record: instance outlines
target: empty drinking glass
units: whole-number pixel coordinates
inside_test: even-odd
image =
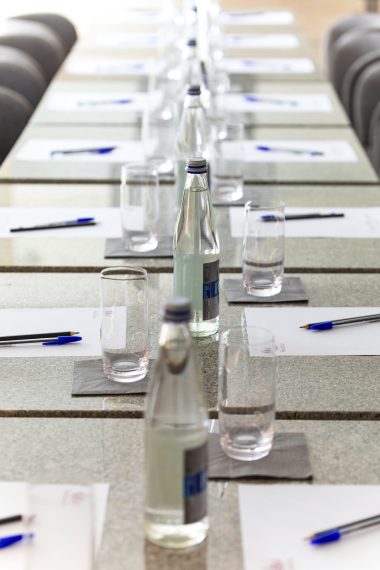
[[[148,311],[147,288],[147,273],[145,269],[128,267],[105,268],[101,273],[101,341],[103,356],[103,367],[105,375],[111,380],[119,382],[132,382],[140,380],[146,376],[148,365]]]
[[[243,195],[243,158],[244,150],[243,146],[244,134],[244,125],[240,123],[229,124],[218,122],[212,125],[211,132],[211,157],[210,161],[211,187],[212,194],[219,199],[226,202],[232,202],[241,199]]]
[[[123,166],[122,170],[120,204],[121,208],[122,235],[126,249],[138,252],[144,252],[154,250],[157,246],[158,240],[159,207],[158,184],[158,174],[157,169],[154,165],[147,163],[131,163]]]
[[[246,461],[256,460],[266,456],[271,450],[275,427],[275,391],[277,372],[274,339],[271,332],[261,328],[242,325],[225,331],[221,335],[219,354],[219,371],[218,394],[219,424],[222,447],[227,455],[235,459]]]
[[[285,242],[284,229],[284,203],[269,202],[265,205],[258,205],[248,201],[245,205],[245,218],[243,248],[243,261],[242,265],[244,286],[248,294],[261,297],[267,297],[275,295],[281,291],[284,271]]]
[[[173,102],[164,97],[159,106],[148,108],[144,111],[142,127],[142,141],[145,158],[151,163],[155,165],[159,173],[167,173],[173,171],[175,148],[176,129],[177,125],[176,107]]]

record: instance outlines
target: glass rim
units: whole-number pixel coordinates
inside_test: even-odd
[[[133,175],[137,174],[141,175],[142,174],[146,177],[150,177],[158,179],[158,168],[154,161],[149,161],[139,162],[137,161],[126,163],[121,166],[121,178],[122,184],[127,179],[128,174]]]
[[[268,201],[262,204],[256,204],[254,201],[250,200],[252,201],[247,201],[244,206],[245,210],[245,212],[251,211],[272,210],[276,209],[281,210],[283,211],[285,207],[285,203],[281,201],[272,200],[268,200]]]
[[[117,266],[115,267],[111,267],[105,268],[100,272],[100,276],[102,280],[118,281],[123,281],[142,280],[147,281],[147,277],[148,275],[147,270],[141,267],[121,266]]]

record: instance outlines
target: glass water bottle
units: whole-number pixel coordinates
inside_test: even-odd
[[[151,542],[170,548],[185,548],[203,542],[208,530],[207,507],[207,452],[208,424],[207,413],[202,390],[200,369],[192,349],[192,342],[188,324],[191,314],[191,304],[187,298],[173,298],[166,304],[163,314],[163,323],[159,340],[160,352],[148,394],[145,418],[145,535]]]
[[[176,225],[173,244],[174,266],[174,291],[175,295],[185,296],[191,299],[193,311],[190,327],[193,336],[204,337],[212,335],[218,331],[219,323],[219,242],[210,194],[208,187],[207,164],[205,158],[193,158],[188,160],[186,168],[187,174],[182,202]]]

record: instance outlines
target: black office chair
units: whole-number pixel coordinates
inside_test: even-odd
[[[49,83],[65,58],[65,52],[62,44],[58,37],[46,25],[35,22],[16,20],[7,20],[2,27],[0,31],[0,45],[3,45],[20,49],[36,60],[43,70],[46,79]]]
[[[370,128],[371,120],[374,115],[375,110],[380,101],[380,53],[377,61],[366,67],[359,79],[356,86],[352,109],[353,109],[352,117],[353,125],[357,135],[364,147],[369,147],[370,143]],[[374,126],[376,121],[374,120]]]
[[[5,46],[0,46],[0,87],[5,87],[11,89],[24,96],[34,108],[38,103],[42,96],[47,86],[47,82],[40,67],[36,61],[24,52],[18,49]]]
[[[20,94],[7,88],[0,87],[0,163],[4,160],[27,123],[33,111],[31,104]]]
[[[77,35],[76,30],[72,22],[62,15],[50,13],[37,13],[35,14],[25,14],[11,18],[17,20],[26,20],[41,23],[51,28],[60,39],[64,48],[66,56],[68,54],[77,39]]]
[[[327,74],[331,81],[332,75],[332,69],[331,55],[333,46],[340,37],[346,33],[356,29],[367,28],[373,26],[380,25],[380,13],[379,15],[371,13],[362,13],[360,14],[354,14],[346,16],[335,21],[329,28],[325,36],[324,47],[325,59]]]

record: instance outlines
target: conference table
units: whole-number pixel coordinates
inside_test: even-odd
[[[244,122],[246,136],[244,197],[233,205],[213,197],[221,248],[220,271],[220,330],[236,325],[251,310],[285,311],[287,316],[306,309],[343,310],[366,308],[379,313],[380,274],[379,236],[380,182],[358,140],[337,97],[320,68],[311,61],[309,50],[293,18],[281,12],[287,26],[224,26],[228,34],[265,35],[284,33],[298,38],[296,49],[236,47],[227,50],[226,59],[261,60],[258,72],[249,62],[243,72],[231,67],[231,93],[223,96],[223,105],[231,96],[231,118]],[[171,256],[109,257],[110,240],[120,240],[119,203],[120,167],[129,155],[115,160],[52,159],[51,151],[79,145],[124,145],[138,157],[143,157],[141,141],[142,95],[148,90],[148,75],[128,73],[128,60],[139,56],[148,70],[161,50],[100,45],[105,37],[149,31],[155,27],[122,21],[123,12],[111,11],[101,23],[94,16],[88,36],[78,42],[49,87],[25,130],[0,168],[0,319],[22,311],[72,310],[71,315],[94,314],[94,330],[97,335],[101,269],[108,266],[144,266],[148,271],[150,322],[150,374],[157,355],[161,307],[173,291],[173,260]],[[100,353],[54,356],[46,354],[30,357],[26,351],[3,356],[0,364],[1,376],[0,429],[1,479],[36,482],[89,484],[106,480],[110,486],[102,543],[96,558],[100,570],[134,569],[220,570],[244,567],[237,484],[252,485],[252,479],[211,481],[209,487],[210,532],[206,543],[183,554],[164,550],[143,541],[143,443],[145,392],[111,393],[82,392],[73,396],[74,381],[90,360],[100,371]],[[314,485],[380,484],[380,401],[378,397],[378,352],[314,353],[312,345],[308,354],[278,354],[277,433],[302,432],[306,435]],[[244,203],[268,198],[283,200],[287,208],[344,210],[346,217],[360,220],[338,233],[330,230],[286,236],[285,278],[300,279],[306,293],[302,301],[248,303],[227,301],[227,280],[241,281],[242,236],[238,233]],[[77,234],[11,235],[8,227],[33,219],[67,215],[92,214],[100,223]],[[210,432],[217,433],[218,337],[194,342],[200,360],[210,422]],[[176,216],[173,177],[171,172],[160,179],[160,237],[170,240]],[[309,102],[305,111],[273,109],[239,111],[239,102],[249,92],[270,100],[295,96]],[[124,92],[140,98],[140,109],[81,109],[77,102],[90,93],[96,98]],[[264,143],[273,147],[324,148],[326,160],[259,158],[256,146]],[[317,100],[322,108],[310,110],[312,100]],[[253,483],[260,485],[269,481],[259,476]]]

